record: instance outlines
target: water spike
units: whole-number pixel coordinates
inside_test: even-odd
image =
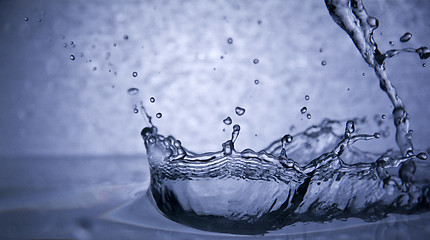
[[[282,143],[282,147],[280,155],[281,158],[288,158],[287,156],[286,149],[288,144],[292,142],[293,138],[291,135],[288,134],[284,136],[281,141]]]
[[[140,103],[141,107],[142,112],[141,110],[142,115],[145,117],[145,118],[151,127],[155,127],[154,126],[152,122],[152,118],[147,112],[143,104],[143,101],[141,101]]]
[[[352,133],[354,133],[355,129],[355,125],[353,121],[352,120],[348,120],[346,124],[344,137],[346,138],[350,138]]]
[[[237,140],[240,130],[240,126],[237,124],[236,123],[233,127],[232,137],[231,138],[231,142],[233,143]]]

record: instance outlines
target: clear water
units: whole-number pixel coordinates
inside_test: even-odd
[[[393,115],[399,151],[388,150],[381,155],[361,151],[352,145],[358,141],[369,141],[380,137],[380,133],[368,134],[355,132],[355,124],[352,120],[344,122],[326,119],[321,124],[310,127],[305,131],[294,136],[287,135],[273,142],[266,148],[260,151],[248,149],[241,152],[235,151],[234,144],[240,134],[240,125],[234,125],[231,139],[223,143],[221,151],[198,154],[189,151],[173,136],[166,137],[159,134],[142,104],[142,112],[148,119],[151,126],[143,129],[141,134],[145,142],[151,174],[150,193],[157,207],[166,217],[176,222],[195,228],[208,231],[238,234],[262,234],[300,222],[324,222],[336,219],[361,218],[365,221],[374,221],[384,218],[393,213],[404,214],[414,214],[428,211],[430,206],[430,191],[429,180],[426,174],[415,174],[418,168],[421,173],[429,168],[419,162],[427,159],[426,153],[414,153],[409,124],[409,117],[405,106],[387,75],[384,61],[402,52],[416,52],[422,60],[429,57],[428,47],[396,49],[381,54],[373,37],[373,32],[378,26],[378,20],[368,15],[361,1],[337,0],[325,0],[327,8],[332,18],[350,37],[366,62],[373,69],[380,82],[380,87],[388,96],[394,108]],[[244,108],[238,106],[235,110],[238,117],[246,113]],[[399,41],[407,41],[413,36],[406,34]],[[227,118],[222,121],[227,125],[231,125],[231,119]],[[302,108],[300,112],[304,115],[308,109]],[[259,63],[256,58],[253,63]],[[312,118],[309,112],[307,118]]]

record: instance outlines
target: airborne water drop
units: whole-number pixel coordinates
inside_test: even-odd
[[[245,109],[238,106],[238,107],[235,108],[235,111],[238,116],[242,116],[245,112]]]

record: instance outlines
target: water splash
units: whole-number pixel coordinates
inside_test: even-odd
[[[413,179],[416,168],[414,160],[425,160],[428,156],[424,153],[414,154],[409,126],[409,118],[406,108],[386,74],[384,61],[403,52],[416,52],[422,58],[428,58],[430,53],[427,47],[390,50],[382,54],[373,38],[373,31],[380,25],[377,19],[368,15],[361,0],[325,0],[327,8],[333,19],[351,38],[364,59],[374,70],[379,80],[381,89],[386,93],[394,106],[393,115],[399,152],[391,151],[378,155],[361,151],[353,146],[356,141],[370,141],[380,137],[380,133],[368,134],[357,133],[354,120],[347,121],[344,128],[341,121],[325,120],[319,125],[312,126],[295,136],[287,135],[273,142],[266,148],[257,152],[248,148],[241,152],[236,151],[234,145],[240,133],[240,126],[236,124],[233,128],[231,139],[223,143],[221,151],[199,154],[194,153],[183,147],[180,141],[171,136],[166,137],[158,133],[143,105],[141,113],[147,117],[150,127],[144,128],[141,133],[144,140],[151,172],[151,192],[157,206],[165,216],[177,222],[203,230],[241,234],[261,234],[296,222],[321,221],[358,217],[368,221],[375,221],[390,213],[411,214],[430,210],[430,188],[428,179]],[[236,107],[236,114],[242,116],[245,109]]]

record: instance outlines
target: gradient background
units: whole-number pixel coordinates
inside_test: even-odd
[[[162,118],[153,120],[161,134],[176,136],[188,149],[199,152],[220,150],[222,142],[230,138],[232,125],[227,126],[221,121],[228,116],[241,125],[242,130],[236,145],[238,149],[251,148],[258,150],[287,133],[296,133],[327,118],[344,120],[355,117],[365,117],[372,122],[383,114],[388,115],[382,126],[391,128],[390,137],[367,144],[369,148],[382,152],[391,147],[395,148],[391,114],[392,108],[387,96],[380,90],[378,81],[349,38],[330,18],[323,1],[91,1],[0,1],[0,157],[2,161],[3,189],[28,183],[21,179],[30,179],[36,187],[55,181],[74,184],[78,174],[80,183],[97,182],[93,178],[107,179],[111,174],[125,182],[131,179],[147,183],[147,170],[132,170],[143,166],[145,150],[139,132],[146,124],[142,115],[133,113],[133,105],[143,101],[150,115],[162,112]],[[381,25],[375,32],[375,39],[383,53],[390,48],[430,46],[430,2],[425,0],[401,1],[375,0],[364,2],[369,14],[379,19]],[[409,111],[414,144],[417,149],[427,149],[430,145],[429,108],[430,92],[428,60],[420,60],[416,54],[403,54],[387,61],[387,72]],[[70,163],[75,157],[85,160],[86,156],[119,156],[126,166],[122,168],[115,158],[106,158],[106,166],[101,163],[82,174],[85,164]],[[400,43],[399,39],[407,31],[414,35],[408,43]],[[233,112],[236,106],[245,107],[246,113],[239,117]],[[313,116],[310,120],[299,112],[304,105]],[[140,88],[139,95],[131,96],[127,92],[130,87]],[[137,174],[145,172],[145,177],[130,178],[127,174]],[[127,156],[139,156],[139,160],[126,161]],[[57,160],[43,162],[47,155]],[[370,128],[363,131],[370,133],[379,130]],[[156,97],[156,103],[150,103],[149,97]],[[137,77],[132,77],[132,72],[139,72]],[[311,100],[305,101],[305,95],[309,95]],[[226,43],[231,36],[233,44]],[[30,164],[21,159],[31,159]],[[261,84],[253,84],[256,78]],[[257,57],[259,64],[252,63]],[[70,55],[76,56],[73,62]]]

